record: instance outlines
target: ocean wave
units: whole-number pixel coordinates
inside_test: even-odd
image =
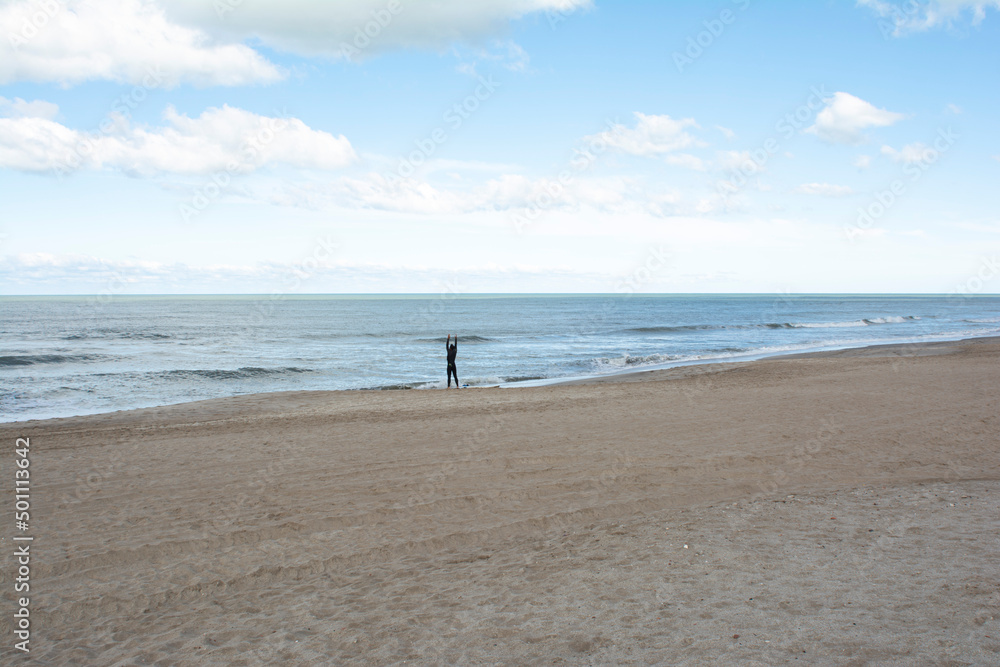
[[[165,340],[175,338],[172,335],[152,332],[131,332],[109,331],[105,330],[92,333],[78,333],[72,334],[62,337],[62,340],[73,341],[91,339],[113,339],[136,340]]]
[[[678,357],[665,354],[655,353],[650,355],[634,356],[625,354],[620,357],[602,357],[592,360],[592,364],[598,371],[608,371],[642,366],[668,363],[677,360]]]
[[[548,379],[547,376],[474,376],[469,378],[461,378],[462,385],[472,388],[479,387],[494,387],[506,383]],[[417,382],[405,385],[388,385],[377,387],[375,389],[419,389],[423,390],[430,389],[447,389],[447,381],[444,379],[427,382]]]
[[[919,320],[919,316],[889,316],[883,317],[869,318],[858,320],[843,322],[813,323],[791,323],[789,328],[845,328],[878,325],[904,323],[908,321]]]
[[[676,326],[651,326],[631,328],[626,330],[626,332],[633,333],[670,333],[681,332],[700,331],[717,329],[742,328],[737,325],[732,326],[720,325],[680,325]]]
[[[876,325],[904,323],[910,321],[921,320],[920,316],[886,316],[847,321],[817,322],[775,322],[750,324],[712,325],[708,324],[696,325],[654,326],[639,327],[627,329],[627,333],[684,333],[698,331],[763,329],[835,328],[849,328]]]
[[[390,339],[401,336],[406,336],[406,333],[392,332],[379,332],[381,333],[347,331],[348,332],[335,331],[337,332],[326,332],[304,333],[299,334],[302,339],[314,341],[323,341],[338,342],[345,339],[367,338],[376,339]]]
[[[501,378],[502,382],[522,382],[538,380],[547,379],[547,376],[506,376],[508,377]]]
[[[256,367],[242,367],[234,370],[228,369],[179,369],[155,373],[153,375],[177,379],[202,378],[216,380],[230,380],[293,374],[311,373],[313,369],[294,367],[266,368]]]
[[[14,355],[0,356],[0,367],[28,366],[35,365],[69,363],[91,361],[106,359],[106,355],[87,354],[75,355],[53,354],[42,354],[40,355]]]
[[[118,337],[126,339],[155,340],[165,340],[174,338],[174,335],[151,332],[146,332],[144,333],[123,333]]]
[[[495,339],[483,336],[471,335],[460,336],[460,343],[475,343],[494,342]],[[426,342],[440,344],[447,342],[447,337],[435,337],[431,338],[420,338],[416,340],[419,342]]]

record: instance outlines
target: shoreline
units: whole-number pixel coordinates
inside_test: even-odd
[[[769,361],[844,358],[877,358],[911,356],[925,356],[935,354],[949,354],[959,351],[960,345],[981,343],[988,344],[1000,343],[1000,336],[984,336],[979,337],[897,343],[883,343],[854,347],[839,347],[799,352],[783,352],[745,359],[736,359],[732,361],[718,361],[714,360],[687,362],[662,368],[638,369],[600,376],[590,376],[552,381],[536,386],[587,385],[585,384],[667,380],[697,374],[697,369],[703,369],[704,373],[718,372],[730,367],[744,366]],[[507,386],[507,388],[521,388],[521,384]]]
[[[524,390],[281,392],[34,423],[0,424],[0,438],[31,438],[31,627],[44,639],[33,658],[45,664],[455,664],[793,664],[995,664],[1000,656],[1000,458],[1000,340],[974,340],[660,371],[659,381],[595,382]],[[0,457],[0,476],[14,480],[15,456]]]
[[[1000,336],[984,336],[980,337],[898,343],[881,343],[872,345],[814,350],[805,352],[783,352],[745,359],[736,359],[724,361],[711,360],[683,362],[663,367],[631,369],[604,375],[593,375],[563,378],[549,378],[529,381],[473,386],[466,389],[481,391],[492,389],[531,389],[579,385],[629,383],[649,381],[664,381],[717,372],[772,360],[816,359],[842,357],[860,357],[917,356],[929,354],[948,354],[957,350],[956,345],[1000,342]],[[0,426],[31,426],[56,421],[95,418],[150,411],[158,412],[195,404],[215,404],[228,401],[240,402],[257,397],[265,397],[334,395],[372,392],[394,394],[403,392],[436,393],[447,389],[430,388],[426,389],[400,388],[384,389],[373,388],[369,389],[296,390],[242,394],[151,406],[65,416],[0,422]]]

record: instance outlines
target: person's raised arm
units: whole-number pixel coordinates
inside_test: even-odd
[[[449,333],[448,338],[446,341],[446,350],[449,349],[450,345],[450,342],[451,336]]]

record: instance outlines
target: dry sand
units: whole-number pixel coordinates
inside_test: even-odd
[[[12,650],[11,613],[2,613],[2,664],[198,665],[211,664],[664,664],[997,665],[1000,656],[1000,342],[993,340],[895,347],[639,374],[614,381],[530,389],[372,392],[304,392],[250,396],[105,415],[0,425],[5,451],[0,467],[10,503],[14,437],[30,435],[32,456],[32,652],[27,656]],[[13,610],[13,527],[4,527],[3,609]]]

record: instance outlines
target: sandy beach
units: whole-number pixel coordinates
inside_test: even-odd
[[[544,388],[406,391],[300,392],[254,395],[101,415],[0,425],[5,451],[0,472],[8,484],[14,479],[14,439],[31,437],[31,653],[15,651],[10,613],[3,614],[3,664],[186,665],[225,664],[656,664],[983,665],[1000,663],[1000,338],[957,342],[877,347],[724,365],[693,366]],[[14,608],[12,520],[5,531],[4,609]]]

